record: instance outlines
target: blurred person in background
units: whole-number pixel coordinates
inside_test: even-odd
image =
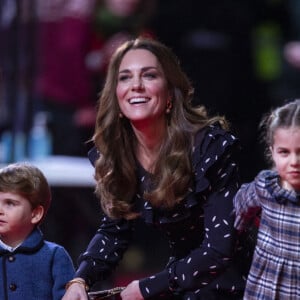
[[[278,83],[278,87],[275,91],[277,92],[276,97],[274,96],[276,104],[280,105],[279,104],[282,98],[286,99],[289,98],[300,98],[300,1],[294,0],[288,0],[284,1],[286,9],[288,13],[287,20],[287,24],[285,29],[283,38],[282,57],[282,74],[280,78]]]
[[[287,43],[284,50],[284,56],[289,64],[290,64],[296,68],[300,69],[300,41],[293,41],[288,43]]]
[[[146,36],[151,37],[155,36],[151,26],[151,21],[155,13],[156,4],[156,0],[96,0],[96,4],[92,17],[92,37],[89,51],[86,60],[87,65],[93,76],[93,91],[96,98],[102,87],[106,73],[106,69],[110,58],[115,49],[124,42],[129,39],[136,38],[139,36]]]
[[[91,91],[91,78],[85,62],[91,35],[91,18],[95,3],[94,0],[61,0],[51,1],[37,0],[37,56],[36,91],[37,105],[36,110],[42,110],[48,112],[50,127],[53,139],[53,154],[68,155],[80,155],[86,152],[84,143],[90,133],[86,133],[85,125],[94,121],[94,114],[85,114],[79,121],[76,116],[79,111],[88,109],[89,111],[94,109],[95,100],[93,99]]]
[[[1,42],[0,51],[0,144],[0,162],[10,162],[24,157],[25,153],[24,136],[29,126],[30,120],[30,107],[32,98],[35,54],[34,42],[35,12],[34,2],[30,0],[19,1],[15,0],[2,0],[0,3],[0,38]]]
[[[289,25],[290,23],[289,31],[290,33],[289,38],[289,42],[286,43],[284,49],[284,57],[288,63],[292,66],[296,68],[300,71],[300,15],[300,2],[296,0],[287,0],[286,3],[287,9],[289,13],[290,19]]]
[[[125,40],[145,34],[150,34],[151,31],[146,29],[146,25],[154,8],[154,0],[75,0],[47,2],[40,0],[38,3],[39,29],[38,48],[39,59],[37,81],[37,95],[42,101],[42,108],[50,113],[50,125],[54,141],[53,154],[80,155],[85,153],[84,143],[91,137],[95,119],[95,101],[100,90],[108,61],[113,50]]]

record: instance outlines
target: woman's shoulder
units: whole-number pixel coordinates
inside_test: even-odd
[[[197,157],[197,152],[201,156],[209,156],[212,154],[218,155],[214,157],[216,158],[218,157],[223,153],[229,148],[239,149],[239,141],[237,137],[233,133],[228,130],[223,129],[220,125],[216,123],[216,124],[209,125],[197,131],[195,135],[194,152]],[[200,157],[197,158],[200,159]]]
[[[218,125],[210,125],[197,132],[192,157],[192,163],[195,174],[196,183],[196,191],[202,191],[209,187],[214,182],[221,182],[223,179],[224,183],[228,178],[229,174],[236,174],[237,167],[238,155],[240,148],[238,140],[231,132],[225,130]],[[201,139],[197,138],[200,134]]]

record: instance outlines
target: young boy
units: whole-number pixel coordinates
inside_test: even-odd
[[[74,267],[71,258],[63,247],[54,243],[44,240],[42,233],[38,227],[45,217],[51,201],[51,194],[49,186],[46,179],[40,170],[31,164],[25,163],[14,163],[0,169],[0,285],[0,300],[60,300],[64,293],[65,284],[74,276]]]

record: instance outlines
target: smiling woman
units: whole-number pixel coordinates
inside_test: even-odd
[[[236,263],[236,237],[233,225],[234,221],[232,199],[239,186],[239,179],[236,158],[239,148],[239,142],[228,130],[226,119],[218,116],[208,117],[204,106],[192,107],[193,88],[185,74],[181,69],[177,58],[168,47],[157,41],[149,39],[137,39],[126,42],[118,48],[111,58],[105,84],[100,97],[93,141],[95,146],[90,153],[90,158],[95,168],[96,190],[103,212],[100,228],[79,260],[80,264],[75,277],[70,283],[63,300],[87,300],[85,285],[92,287],[95,283],[106,278],[117,265],[129,245],[133,232],[141,221],[165,234],[170,246],[171,257],[165,268],[152,276],[130,282],[120,294],[122,300],[163,299],[242,299],[244,284],[243,276]]]

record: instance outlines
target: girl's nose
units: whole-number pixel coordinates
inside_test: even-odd
[[[293,165],[297,165],[300,164],[300,153],[294,153],[296,154],[292,154],[291,158],[291,162]]]

